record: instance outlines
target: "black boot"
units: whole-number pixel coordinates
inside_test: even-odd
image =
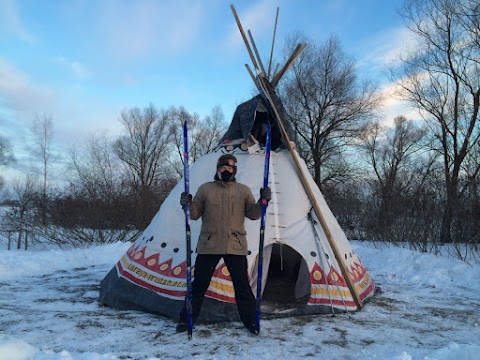
[[[186,323],[181,322],[176,325],[176,332],[179,333],[186,332],[188,329],[188,327]],[[195,324],[193,324],[192,327],[192,331],[196,330],[195,329]]]
[[[176,326],[176,332],[179,333],[186,332],[188,328],[187,325],[188,324],[182,323],[178,323]]]
[[[259,332],[256,327],[256,324],[254,323],[252,324],[245,325],[245,326],[252,334],[257,335],[259,334]]]

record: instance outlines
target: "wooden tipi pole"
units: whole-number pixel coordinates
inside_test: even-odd
[[[279,7],[277,7],[276,17],[275,22],[273,36],[271,49],[269,63],[267,77],[267,78],[270,82],[271,76],[270,78],[271,71],[273,54],[275,41],[277,25],[279,13]]]
[[[357,291],[356,290],[355,285],[350,278],[349,273],[342,256],[336,244],[327,222],[316,200],[309,183],[302,169],[296,152],[292,146],[289,137],[283,124],[283,122],[269,93],[264,81],[261,76],[257,76],[257,78],[261,84],[262,89],[266,96],[274,112],[283,137],[285,141],[287,148],[290,153],[305,191],[323,230],[335,257],[355,303],[360,310],[364,306]]]
[[[297,153],[293,148],[279,113],[271,97],[262,75],[257,75],[258,82],[256,84],[260,91],[264,93],[273,110],[286,146],[291,155],[304,189],[324,232],[328,242],[332,250],[355,303],[360,310],[363,306],[363,304],[353,282],[350,278],[348,270],[333,237],[326,220],[316,200],[309,183],[302,169]],[[233,5],[231,5],[231,8],[241,33],[255,69],[260,72],[241,24]],[[298,56],[306,44],[301,44],[291,56],[292,61],[288,61],[284,69],[288,68]]]

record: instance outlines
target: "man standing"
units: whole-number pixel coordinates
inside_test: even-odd
[[[217,162],[217,167],[213,182],[209,182],[200,186],[192,201],[192,195],[185,192],[181,194],[180,204],[184,207],[189,203],[191,219],[196,220],[202,217],[202,226],[196,250],[197,254],[195,265],[194,279],[192,283],[192,315],[194,324],[199,315],[204,297],[217,264],[223,258],[231,277],[235,291],[236,302],[241,321],[250,332],[257,334],[255,326],[256,301],[249,284],[247,269],[247,262],[248,248],[244,223],[246,217],[252,220],[260,219],[262,211],[261,198],[271,201],[271,191],[269,187],[260,190],[261,197],[257,203],[250,189],[245,185],[236,182],[235,176],[237,172],[237,160],[235,156],[228,154],[220,156]],[[177,332],[183,332],[187,330],[186,320],[187,314],[185,306],[180,315],[180,321],[176,328]]]

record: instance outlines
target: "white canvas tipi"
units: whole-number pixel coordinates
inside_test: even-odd
[[[190,169],[190,191],[193,195],[201,184],[213,180],[219,155],[233,153],[238,160],[237,181],[247,185],[258,198],[260,189],[263,184],[264,154],[262,146],[266,121],[270,123],[272,130],[272,150],[270,158],[269,185],[272,191],[272,198],[267,209],[264,250],[262,316],[283,316],[359,310],[375,291],[374,283],[357,255],[354,251],[310,174],[305,163],[291,146],[292,129],[286,121],[285,109],[273,90],[280,78],[301,52],[305,45],[299,45],[283,68],[268,81],[259,58],[257,64],[247,41],[245,41],[258,76],[252,75],[261,94],[238,106],[228,130],[215,151],[197,160]],[[100,283],[100,302],[119,309],[135,309],[165,315],[178,319],[186,293],[186,250],[184,213],[179,203],[184,182],[179,182],[169,195],[148,227]],[[204,301],[199,321],[238,319],[233,286],[227,269],[222,260],[216,268]],[[252,221],[246,218],[245,225],[249,249],[248,270],[253,293],[256,294],[260,220]],[[201,220],[191,222],[192,249],[195,249],[201,226]],[[246,38],[233,6],[233,11],[242,36]]]

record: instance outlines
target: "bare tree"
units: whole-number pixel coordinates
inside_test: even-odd
[[[31,217],[27,217],[28,210],[33,210],[34,204],[37,198],[38,193],[37,184],[37,179],[33,174],[28,173],[23,180],[15,177],[12,181],[12,193],[16,206],[9,212],[8,212],[4,218],[5,224],[11,233],[14,232],[18,232],[17,248],[20,249],[21,247],[22,238],[24,238],[25,244],[25,250],[27,250],[28,244],[28,230],[31,224]],[[10,247],[10,233],[9,235],[9,249]],[[33,211],[29,213],[33,216]]]
[[[32,206],[35,200],[38,193],[38,181],[36,177],[32,173],[27,173],[22,181],[18,178],[14,178],[12,182],[12,189],[14,197],[18,205],[18,215],[20,222],[23,222],[26,213]]]
[[[418,109],[433,131],[436,142],[435,150],[442,156],[446,198],[441,235],[441,241],[455,241],[452,227],[458,220],[459,199],[461,195],[460,184],[463,173],[462,168],[473,148],[477,147],[480,139],[479,115],[480,91],[479,2],[474,0],[406,0],[401,13],[408,27],[418,41],[418,46],[411,53],[401,58],[401,65],[392,72],[393,79],[397,80],[402,90],[401,95]],[[471,173],[478,174],[477,169],[471,169]]]
[[[183,174],[183,124],[187,122],[189,137],[189,159],[191,163],[195,162],[198,156],[193,135],[200,121],[198,114],[191,114],[183,107],[172,107],[165,111],[166,116],[171,120],[170,127],[171,143],[173,148],[172,152],[172,156],[170,159],[170,163],[171,167],[178,177],[179,179]]]
[[[6,166],[15,162],[15,158],[13,154],[13,149],[11,144],[9,140],[5,137],[0,135],[0,166]]]
[[[419,127],[411,120],[407,120],[404,116],[399,116],[394,119],[394,127],[390,128],[383,127],[376,121],[369,136],[364,136],[363,149],[369,155],[370,163],[381,186],[383,197],[387,199],[397,193],[402,193],[407,191],[410,187],[412,179],[412,157],[425,147],[421,142],[427,133],[427,129]],[[384,136],[380,138],[382,131]]]
[[[105,134],[93,135],[89,140],[87,146],[79,153],[75,148],[70,151],[71,167],[73,173],[81,187],[88,195],[90,199],[100,198],[104,201],[108,202],[116,196],[120,195],[122,191],[121,184],[121,175],[119,159],[115,155],[113,148],[113,142]]]
[[[168,148],[169,142],[170,119],[162,114],[151,104],[142,110],[137,108],[122,112],[120,121],[125,127],[127,134],[118,139],[114,144],[114,151],[126,166],[128,172],[132,187],[136,195],[137,203],[137,215],[136,226],[140,229],[144,229],[150,220],[148,214],[152,212],[152,208],[158,209],[159,204],[155,204],[155,198],[153,194],[157,183],[162,181],[164,173],[163,169],[169,155]]]
[[[0,166],[7,166],[15,162],[15,158],[13,154],[13,150],[10,141],[5,137],[0,135]],[[0,191],[3,187],[5,182],[4,178],[0,175]]]
[[[70,149],[70,177],[68,193],[55,199],[55,208],[52,217],[59,225],[71,228],[76,225],[98,229],[116,229],[133,223],[132,219],[136,209],[132,208],[130,198],[131,191],[128,187],[124,170],[121,161],[115,154],[113,148],[113,141],[104,133],[91,136],[86,147]]]
[[[217,105],[212,109],[211,113],[200,122],[198,129],[195,135],[195,144],[197,156],[202,156],[209,153],[213,151],[218,144],[220,139],[227,130],[227,125],[225,122],[225,117],[221,107]]]
[[[340,175],[338,166],[328,168],[328,164],[336,163],[340,164],[344,163],[342,158],[343,152],[353,139],[357,138],[372,118],[376,109],[379,105],[380,99],[375,86],[367,81],[362,81],[357,77],[355,61],[347,55],[342,48],[339,39],[332,35],[323,43],[317,46],[313,41],[297,39],[302,35],[297,35],[288,41],[288,49],[287,53],[291,53],[292,44],[303,43],[309,43],[283,81],[281,89],[285,108],[296,131],[296,141],[302,155],[310,166],[316,183],[320,186]]]
[[[226,130],[227,126],[224,120],[224,114],[219,106],[215,106],[212,110],[210,115],[203,119],[200,118],[198,114],[190,114],[185,108],[181,107],[177,108],[173,107],[167,111],[168,115],[171,119],[171,132],[174,156],[172,157],[171,164],[176,174],[180,177],[183,175],[183,136],[182,127],[184,122],[187,121],[189,136],[189,160],[193,163],[202,156],[213,151],[222,136]]]
[[[373,191],[373,197],[377,199],[369,209],[369,213],[375,216],[369,216],[374,232],[384,239],[393,237],[391,227],[396,223],[401,223],[405,226],[405,217],[410,217],[415,198],[421,193],[425,183],[431,174],[436,157],[429,155],[426,140],[427,129],[418,125],[413,120],[408,120],[403,116],[394,118],[394,126],[390,128],[376,122],[369,132],[364,134],[360,147],[375,175],[372,183]],[[396,233],[405,233],[405,228]]]
[[[32,123],[31,129],[32,141],[27,147],[28,149],[35,159],[41,163],[41,168],[40,172],[42,176],[42,183],[40,205],[40,212],[42,224],[46,225],[47,199],[47,190],[49,175],[49,170],[52,158],[55,156],[52,147],[52,140],[54,132],[52,116],[42,115],[44,116],[36,115],[36,116]]]

